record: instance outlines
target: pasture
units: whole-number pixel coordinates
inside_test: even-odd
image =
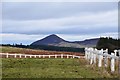
[[[93,79],[100,78],[118,78],[119,76],[116,71],[114,74],[110,73],[110,71],[109,66],[107,70],[104,66],[100,68],[99,68],[95,65],[89,65],[89,62],[86,60],[82,58],[78,59],[74,58],[75,59],[71,58],[67,59],[67,58],[34,58],[1,58],[2,64],[2,78],[35,78],[71,78],[69,79],[76,78],[95,78]],[[5,47],[0,47],[2,53],[18,53],[39,54],[44,54],[42,53],[49,54],[62,54],[60,53],[69,54],[78,54],[83,56],[84,55],[79,53],[63,52],[49,51],[39,50],[25,49],[21,48]]]
[[[5,78],[116,78],[119,76],[117,75],[108,73],[104,68],[100,68],[100,69],[94,66],[87,65],[87,62],[83,59],[59,59],[61,58],[55,59],[35,59],[31,58],[33,59],[27,58],[19,59],[9,58],[6,58],[2,59],[2,77]]]

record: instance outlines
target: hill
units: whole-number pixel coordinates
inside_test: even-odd
[[[91,47],[95,47],[99,39],[99,38],[92,39],[88,39],[83,41],[75,41],[73,42],[67,41],[61,38],[54,34],[53,34],[51,35],[50,35],[40,40],[34,42],[30,45],[33,46],[46,45],[52,46],[65,47],[69,47],[78,48]]]
[[[30,45],[55,45],[62,42],[68,42],[63,39],[54,34],[53,34],[51,35],[50,35],[40,40],[34,42]]]
[[[97,44],[99,40],[99,38],[95,38],[93,39],[87,39],[83,41],[76,41],[73,43],[79,43],[77,44],[84,45],[86,47],[95,47]]]

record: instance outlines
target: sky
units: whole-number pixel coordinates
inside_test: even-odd
[[[3,2],[2,5],[2,30],[0,33],[0,38],[2,38],[2,43],[5,44],[21,43],[25,44],[29,44],[37,40],[39,40],[47,36],[52,34],[56,34],[62,38],[69,41],[79,41],[92,38],[107,37],[119,38],[118,37],[118,3],[116,2]]]

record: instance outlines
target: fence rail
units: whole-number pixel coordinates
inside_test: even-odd
[[[47,55],[37,55],[23,54],[18,54],[4,53],[0,53],[0,55],[2,55],[3,57],[3,55],[7,57],[5,58],[9,58],[9,56],[14,56],[14,58],[18,58],[16,57],[19,56],[19,58],[23,58],[21,57],[24,56],[24,58],[29,58],[27,57],[32,58],[46,58],[44,57],[52,58],[50,57],[59,58],[57,57],[65,58],[63,57],[70,58],[82,58],[80,56],[72,55],[65,54],[61,54]]]
[[[98,50],[95,48],[85,48],[85,59],[89,61],[89,64],[96,64],[98,60],[98,67],[102,67],[102,65],[103,63],[105,67],[108,67],[108,59],[110,59],[110,66],[111,72],[115,72],[115,64],[117,60],[118,62],[118,66],[119,70],[118,68],[120,74],[120,50],[114,50],[114,53],[108,54],[108,49],[104,50],[103,49],[99,50]]]

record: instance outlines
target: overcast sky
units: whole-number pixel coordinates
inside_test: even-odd
[[[118,3],[116,2],[4,2],[2,5],[2,14],[3,12],[2,19],[2,32],[0,33],[0,37],[2,37],[3,44],[4,43],[10,43],[10,44],[14,43],[18,43],[29,44],[33,42],[51,34],[56,34],[62,38],[69,41],[78,41],[86,39],[95,38],[97,38],[101,36],[108,37],[118,38]]]

